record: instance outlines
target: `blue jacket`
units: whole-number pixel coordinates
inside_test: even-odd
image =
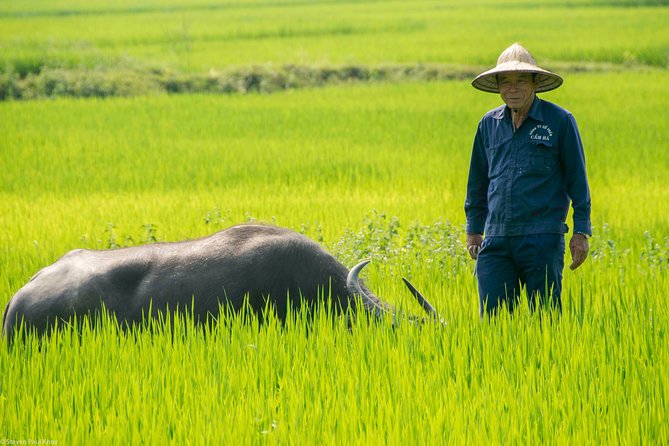
[[[587,179],[583,147],[574,117],[567,111],[554,104],[535,97],[527,117],[519,129],[514,132],[510,109],[504,105],[488,112],[479,123],[473,146],[465,205],[467,224],[467,233],[484,233],[488,236],[513,236],[546,233],[568,233],[566,219],[571,201],[574,211],[573,216],[574,232],[591,235],[590,211],[591,207],[590,193]]]

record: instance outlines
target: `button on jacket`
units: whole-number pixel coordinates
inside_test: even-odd
[[[479,123],[473,146],[465,205],[468,233],[484,233],[488,236],[514,236],[545,233],[566,233],[568,229],[566,222],[570,201],[574,210],[573,216],[574,232],[591,235],[590,211],[591,203],[582,144],[575,120],[569,112],[536,96],[525,120],[519,128],[514,130],[510,109],[505,105],[488,112]]]

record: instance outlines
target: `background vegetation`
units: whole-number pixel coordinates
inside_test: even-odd
[[[376,293],[409,313],[420,313],[399,280],[407,275],[439,309],[448,324],[444,327],[360,323],[350,333],[343,322],[320,317],[309,326],[299,317],[282,329],[272,323],[258,327],[249,316],[232,318],[209,332],[195,330],[181,317],[154,332],[119,333],[112,321],[79,337],[65,330],[39,347],[34,339],[10,349],[0,346],[0,439],[50,439],[65,443],[189,442],[280,443],[668,443],[667,404],[669,400],[666,291],[669,287],[669,229],[665,204],[669,198],[669,134],[664,117],[669,96],[667,6],[664,2],[571,1],[567,2],[401,2],[83,2],[71,1],[0,2],[0,84],[29,95],[5,94],[0,112],[0,309],[37,270],[74,248],[106,248],[203,236],[236,223],[257,220],[294,228],[321,242],[348,266],[367,256],[374,260],[365,277]],[[576,272],[565,271],[564,316],[548,323],[522,309],[518,315],[480,323],[472,265],[463,249],[463,200],[472,136],[481,114],[500,103],[499,97],[478,92],[457,76],[491,66],[501,50],[517,39],[531,49],[541,65],[560,70],[567,80],[561,89],[541,96],[574,112],[583,135],[594,202],[590,260]],[[222,95],[224,89],[183,88],[190,95],[171,95],[160,79],[178,79],[180,83],[259,79],[296,72],[319,81],[291,84],[289,90],[272,94]],[[67,90],[83,77],[92,89]],[[379,72],[380,67],[394,67],[387,76],[358,75]]]
[[[0,98],[29,98],[49,96],[122,96],[160,92],[239,92],[291,88],[344,80],[406,77],[411,74],[419,78],[450,73],[469,75],[494,62],[506,42],[521,41],[541,57],[543,65],[562,70],[599,70],[633,66],[666,67],[669,62],[669,15],[664,1],[610,1],[572,0],[567,2],[474,0],[465,3],[453,0],[379,1],[277,1],[197,0],[185,3],[181,0],[157,1],[39,1],[21,2],[5,0],[0,10]]]

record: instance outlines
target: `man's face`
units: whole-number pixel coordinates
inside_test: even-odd
[[[507,106],[513,110],[520,110],[527,111],[533,102],[535,94],[535,83],[532,73],[503,73],[498,75],[498,83],[500,94]]]

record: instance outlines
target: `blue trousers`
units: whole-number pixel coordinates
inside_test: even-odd
[[[504,303],[511,313],[518,302],[522,286],[526,288],[530,309],[534,309],[537,303],[543,306],[549,305],[561,312],[562,307],[561,303],[562,273],[564,265],[565,239],[563,234],[534,234],[523,236],[495,237],[485,237],[476,264],[481,317],[495,314]]]

